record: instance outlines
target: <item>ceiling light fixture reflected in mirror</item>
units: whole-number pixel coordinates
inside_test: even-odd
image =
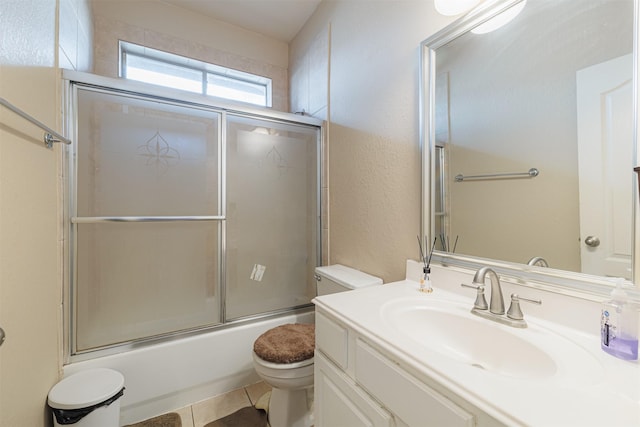
[[[485,34],[493,31],[505,25],[515,18],[524,8],[526,4],[527,0],[523,0],[523,1],[510,8],[490,19],[484,23],[475,28],[471,30],[472,33],[477,34]]]
[[[480,3],[480,0],[435,0],[434,4],[437,11],[441,14],[447,16],[451,16],[458,15],[469,10],[475,6]]]

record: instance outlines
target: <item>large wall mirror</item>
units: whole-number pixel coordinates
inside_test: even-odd
[[[488,263],[520,273],[544,275],[546,281],[562,284],[598,283],[606,287],[611,277],[623,277],[629,281],[640,276],[634,267],[637,178],[633,170],[638,164],[636,145],[637,111],[637,79],[634,20],[638,0],[498,0],[485,2],[423,43],[422,81],[423,123],[423,228],[430,242],[436,240],[436,257],[446,263]]]

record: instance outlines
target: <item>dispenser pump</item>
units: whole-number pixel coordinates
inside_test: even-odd
[[[611,293],[611,299],[603,303],[601,318],[601,348],[606,352],[621,359],[628,360],[638,360],[638,309],[637,305],[630,301],[628,296],[622,287],[624,279],[616,279],[616,287]]]
[[[612,301],[619,301],[626,302],[628,298],[628,297],[627,293],[623,290],[622,286],[624,282],[624,278],[616,278],[614,282],[616,286],[611,293]]]

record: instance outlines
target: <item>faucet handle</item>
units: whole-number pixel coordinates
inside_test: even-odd
[[[484,285],[479,285],[477,286],[473,285],[469,285],[462,283],[460,286],[470,288],[478,290],[477,291],[476,299],[474,303],[474,308],[480,310],[488,310],[488,305],[484,295],[484,289],[485,289]]]
[[[519,301],[523,301],[539,305],[543,304],[541,300],[535,300],[522,297],[515,293],[511,295],[511,304],[507,312],[507,317],[514,320],[523,320],[524,318],[523,312],[521,310]]]

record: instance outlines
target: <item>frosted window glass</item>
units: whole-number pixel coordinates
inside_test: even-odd
[[[161,61],[157,61],[149,58],[128,54],[126,64],[126,78],[129,79],[178,89],[196,93],[202,93],[203,89],[202,87],[203,73],[199,71]]]
[[[120,41],[121,61],[120,75],[124,78],[205,95],[250,103],[271,108],[272,79],[265,77],[217,65],[127,42]]]
[[[267,105],[267,88],[265,85],[248,82],[213,74],[207,74],[207,95],[215,96],[264,106]]]
[[[226,314],[228,319],[308,304],[315,293],[314,271],[317,261],[318,207],[317,158],[318,146],[317,129],[237,118],[229,118],[227,136],[227,295]]]

